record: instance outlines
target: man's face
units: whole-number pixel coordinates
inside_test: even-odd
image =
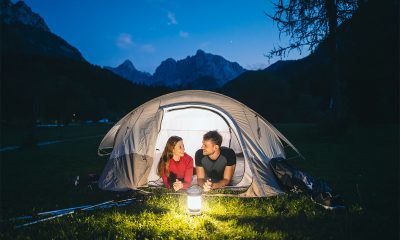
[[[214,144],[211,140],[204,140],[203,139],[201,148],[203,151],[203,155],[207,155],[206,156],[214,154],[217,149],[218,149],[218,145]]]

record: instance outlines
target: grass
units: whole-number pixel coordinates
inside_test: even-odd
[[[104,134],[111,126],[107,124],[87,124],[83,125],[79,125],[66,127],[32,128],[27,128],[9,127],[1,129],[0,148],[12,146],[30,146],[36,143],[47,141],[67,141],[79,138],[86,138],[96,136],[100,134]]]
[[[13,151],[1,152],[1,239],[188,239],[377,239],[397,239],[399,219],[398,196],[398,156],[399,130],[397,125],[384,125],[365,128],[354,128],[342,136],[329,136],[313,125],[293,124],[276,125],[307,159],[290,159],[291,163],[311,175],[324,179],[345,198],[347,209],[340,211],[327,211],[317,206],[305,195],[287,194],[270,198],[247,198],[203,196],[204,206],[202,216],[189,216],[185,211],[185,196],[168,194],[169,190],[146,189],[154,193],[144,201],[136,202],[128,206],[85,212],[81,212],[35,225],[15,230],[14,225],[25,222],[10,222],[8,218],[48,210],[59,209],[82,204],[93,204],[116,198],[115,194],[101,191],[87,180],[88,173],[100,173],[108,159],[96,156],[96,151],[101,138],[81,138],[85,136],[93,136],[104,134],[111,126],[93,126],[67,127],[63,129],[46,129],[45,133],[39,131],[37,135],[61,138],[70,140],[61,143],[39,147],[28,147]],[[78,174],[81,178],[80,184],[75,188],[74,181]],[[2,132],[2,139],[6,139],[13,131]],[[24,134],[17,132],[14,141],[18,142],[18,135],[23,139]],[[50,131],[63,131],[55,134]]]

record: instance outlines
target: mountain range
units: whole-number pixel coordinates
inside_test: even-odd
[[[177,61],[171,58],[167,59],[160,64],[153,75],[137,70],[130,60],[125,60],[122,64],[115,68],[106,66],[104,68],[134,83],[152,86],[165,86],[176,89],[179,88],[192,88],[212,90],[219,88],[245,71],[238,63],[229,61],[220,56],[207,53],[199,49],[194,56],[189,56],[183,59]],[[65,57],[80,61],[86,61],[78,50],[63,39],[51,32],[44,20],[41,16],[33,12],[23,1],[19,1],[14,4],[8,0],[2,0],[0,4],[1,17],[5,30],[10,37],[2,39],[4,48],[1,50],[6,54],[9,52],[15,54],[37,54],[58,57]],[[24,39],[23,35],[30,36]]]
[[[137,70],[131,61],[127,60],[117,67],[116,68],[106,67],[105,68],[110,70],[122,77],[123,77],[133,82],[142,84],[166,86],[174,88],[191,88],[195,85],[197,89],[217,89],[246,71],[246,70],[237,63],[229,61],[220,56],[207,53],[202,50],[198,50],[194,56],[189,56],[184,59],[176,61],[175,59],[169,58],[162,62],[156,69],[153,75]]]

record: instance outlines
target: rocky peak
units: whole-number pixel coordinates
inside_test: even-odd
[[[169,58],[165,60],[161,63],[161,65],[165,64],[163,65],[173,65],[177,63],[175,59],[171,58]]]
[[[207,53],[200,49],[199,49],[194,56],[189,56],[184,59],[176,61],[171,58],[164,60],[156,70],[153,76],[154,82],[162,85],[173,86],[186,85],[191,83],[202,77],[208,76],[209,77],[214,78],[218,86],[221,86],[239,75],[245,71],[238,63],[229,61],[220,56]]]
[[[124,62],[115,68],[111,67],[104,67],[104,68],[109,70],[122,77],[135,83],[150,85],[151,83],[151,76],[149,73],[145,72],[138,71],[134,66],[134,64],[129,60],[125,60]]]
[[[29,25],[35,28],[40,29],[44,31],[50,32],[49,28],[41,16],[33,12],[30,7],[26,5],[23,1],[19,1],[14,4],[9,0],[0,0],[0,13],[2,21],[7,24],[20,24]]]
[[[201,57],[199,56],[205,56],[206,53],[202,50],[200,49],[198,49],[195,56]]]
[[[119,69],[124,69],[124,70],[132,72],[133,71],[137,71],[132,62],[128,59],[129,60],[125,60],[122,64],[117,67]]]

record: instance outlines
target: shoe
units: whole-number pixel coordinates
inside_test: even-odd
[[[311,196],[311,200],[315,203],[329,210],[340,209],[345,208],[343,199],[342,199],[340,195],[331,196],[333,195],[329,192],[322,192],[320,193],[312,194]]]

